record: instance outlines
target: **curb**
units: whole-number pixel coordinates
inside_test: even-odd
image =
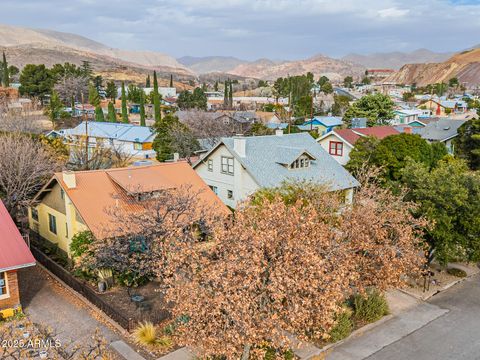
[[[426,301],[438,294],[443,292],[448,289],[478,274],[479,273],[475,273],[470,275],[463,278],[461,278],[450,283],[437,290],[436,292],[422,296],[420,296],[409,291],[408,290],[399,288],[398,290],[406,294],[414,297],[419,300],[424,301]]]

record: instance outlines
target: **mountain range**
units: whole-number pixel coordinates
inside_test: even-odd
[[[472,81],[480,76],[477,69],[479,60],[476,49],[466,55],[462,53],[453,56],[449,53],[436,53],[423,48],[409,53],[397,52],[372,54],[368,55],[350,54],[339,59],[323,55],[316,55],[306,59],[294,60],[281,60],[261,59],[249,61],[229,56],[216,56],[198,57],[186,56],[176,59],[170,55],[154,51],[137,51],[114,48],[79,35],[43,29],[34,29],[0,24],[0,50],[6,51],[9,63],[20,68],[29,63],[44,64],[49,67],[57,63],[69,62],[79,65],[85,60],[90,61],[95,71],[107,79],[124,80],[143,83],[146,75],[155,69],[159,75],[159,81],[162,86],[173,73],[177,86],[194,79],[202,81],[216,80],[229,77],[241,80],[247,78],[271,80],[290,75],[299,75],[310,71],[317,77],[324,75],[337,82],[349,75],[360,78],[367,68],[387,68],[400,69],[397,73],[391,76],[389,80],[407,83],[414,82],[421,84],[458,75],[464,81]]]

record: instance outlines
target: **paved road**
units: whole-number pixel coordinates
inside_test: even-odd
[[[369,360],[405,360],[409,359],[422,360],[464,360],[480,359],[480,274],[469,279],[432,298],[429,303],[449,311],[416,331],[389,345],[367,358]]]

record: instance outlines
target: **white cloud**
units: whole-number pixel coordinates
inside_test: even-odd
[[[105,42],[114,47],[154,50],[170,53],[176,56],[220,54],[249,58],[267,57],[278,58],[299,58],[318,53],[341,55],[351,52],[376,52],[414,49],[424,47],[439,51],[451,51],[466,48],[478,42],[477,35],[480,30],[480,4],[457,4],[443,0],[231,0],[116,0],[114,6],[108,2],[80,0],[66,2],[61,0],[2,0],[2,10],[10,15],[7,21],[13,24],[72,32]],[[114,36],[120,34],[129,36]]]

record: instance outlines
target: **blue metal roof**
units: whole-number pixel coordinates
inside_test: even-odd
[[[137,142],[141,143],[145,142],[149,142],[153,140],[154,134],[151,128],[147,127],[130,124],[105,122],[100,122],[88,121],[88,136],[99,138],[103,138],[123,141],[132,142]],[[67,129],[63,131],[64,135],[85,136],[85,122],[83,122],[73,129]]]
[[[301,125],[310,125],[311,121],[314,125],[322,125],[326,127],[339,126],[343,124],[342,118],[341,117],[327,116],[316,116],[312,119],[307,121],[303,124]]]

